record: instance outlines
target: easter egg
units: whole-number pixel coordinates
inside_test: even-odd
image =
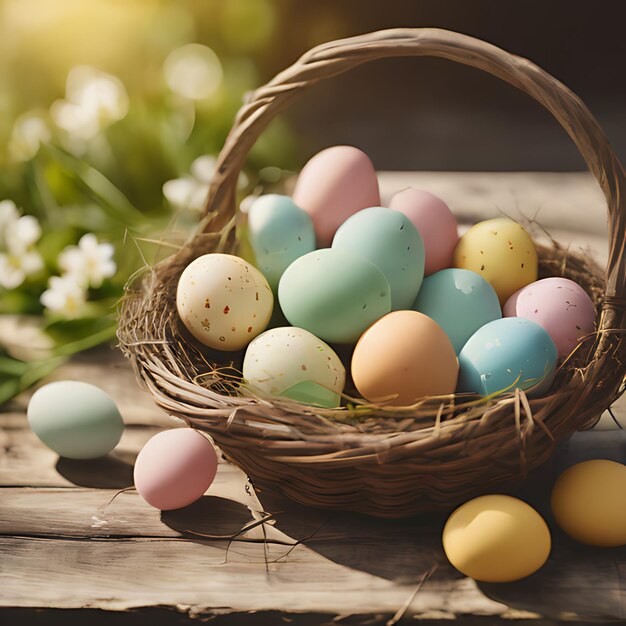
[[[301,257],[292,263],[284,273],[279,284],[278,297],[283,312],[290,324],[305,329],[326,341],[338,343],[355,343],[368,326],[391,310],[391,299],[389,283],[382,272],[372,263],[361,257],[336,249],[328,248],[315,251]]]
[[[218,460],[214,447],[209,440],[197,431],[190,428],[178,428],[161,432],[152,437],[141,450],[135,462],[134,473],[135,487],[144,500],[153,507],[163,511],[181,508],[194,502],[200,498],[212,483],[216,475]]]
[[[592,300],[581,286],[569,279],[558,277],[550,277],[532,283],[514,293],[506,302],[503,311],[505,316],[515,316],[529,319],[541,325],[553,339],[561,358],[568,356],[584,336],[593,332],[596,312]]]
[[[496,218],[481,222],[471,227],[459,240],[454,252],[453,263],[455,267],[474,271],[487,280],[494,287],[502,306],[513,293],[537,279],[538,267],[538,259],[536,250],[532,240],[524,228],[519,224],[507,218]]]
[[[475,393],[484,396],[510,391],[517,387],[538,394],[548,391],[553,379],[558,355],[554,343],[546,331],[539,325],[529,320],[514,317],[498,319],[488,323],[476,331],[465,344],[459,354],[459,372],[458,391]]]
[[[293,201],[310,215],[314,225],[318,246],[329,246],[339,226],[351,215],[365,208],[380,205],[380,195],[377,177],[373,164],[365,153],[353,146],[333,146],[318,153],[307,162],[299,174],[293,194]]]
[[[614,547],[626,545],[626,465],[608,460],[589,460],[570,467],[558,478],[554,486],[551,499],[552,511],[559,526],[569,535],[576,540],[589,545],[604,547]]]
[[[308,214],[294,203],[289,197],[276,194],[271,194],[258,197],[248,209],[248,237],[254,252],[258,267],[267,279],[272,289],[276,289],[282,273],[295,259],[315,249],[315,235],[312,221]]]
[[[272,314],[273,294],[266,279],[260,271],[241,258],[231,255],[214,253],[199,257],[186,267],[178,282],[176,301],[178,313],[183,324],[197,340],[213,349],[231,351],[241,349],[266,328]]]
[[[458,363],[454,349],[447,335],[431,318],[415,311],[395,311],[383,317],[366,330],[358,341],[352,356],[351,369],[354,384],[361,395],[371,402],[399,405],[410,405],[422,397],[452,394],[455,390],[458,372]]]
[[[295,327],[281,327],[266,331],[253,340],[247,348],[243,363],[243,375],[246,382],[253,390],[264,394],[282,396],[310,404],[333,408],[340,405],[342,392],[345,384],[345,368],[336,353],[324,342],[306,330]]]
[[[486,495],[470,500],[455,510],[446,522],[443,532],[443,546],[447,557],[453,566],[467,576],[483,582],[510,582],[524,578],[541,568],[548,558],[551,550],[551,536],[546,522],[531,506],[516,498],[504,495]]]
[[[416,310],[430,317],[439,324],[451,340],[457,354],[472,335],[482,326],[489,322],[502,317],[498,297],[493,288],[484,278],[469,270],[451,268],[439,271],[425,278],[413,307]]]
[[[378,267],[388,280],[391,291],[391,306],[393,310],[410,308],[414,301],[421,285],[424,273],[424,248],[421,236],[409,219],[403,213],[380,207],[372,207],[360,211],[346,220],[338,229],[333,240],[332,248],[358,255],[368,260]]]
[[[94,385],[76,381],[57,381],[39,388],[33,395],[29,403],[27,413],[28,421],[32,430],[43,443],[62,457],[73,459],[90,459],[100,457],[111,451],[120,440],[124,426],[122,418],[114,401],[109,395]]]
[[[389,207],[406,215],[419,231],[424,243],[425,253],[425,275],[429,275],[441,270],[452,266],[454,250],[459,238],[457,221],[445,202],[427,191],[412,188],[408,188],[394,195],[390,201]]]

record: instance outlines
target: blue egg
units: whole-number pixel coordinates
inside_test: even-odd
[[[270,194],[259,197],[251,206],[248,212],[248,238],[256,259],[256,266],[265,276],[274,292],[283,273],[293,261],[315,249],[315,232],[310,216],[287,196],[275,194]]]
[[[538,395],[548,390],[553,381],[558,355],[556,346],[546,331],[539,325],[529,320],[516,317],[496,319],[477,330],[463,347],[458,357],[460,365],[457,392],[471,392],[484,396],[512,391],[516,387],[526,391],[532,389],[532,395]]]
[[[391,289],[392,310],[410,309],[417,295],[423,280],[425,260],[424,244],[420,233],[411,221],[403,213],[388,208],[373,207],[362,210],[352,216],[339,227],[333,240],[332,248],[344,251],[362,257],[377,266],[387,280]]]
[[[417,311],[429,316],[440,325],[449,337],[458,355],[469,338],[481,327],[487,323],[503,317],[498,297],[494,289],[484,278],[472,271],[463,269],[444,269],[425,278],[413,307]]]

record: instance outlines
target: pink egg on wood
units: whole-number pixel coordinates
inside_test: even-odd
[[[560,358],[567,357],[583,337],[593,332],[596,312],[592,300],[582,287],[573,281],[562,277],[550,277],[533,282],[514,293],[507,301],[503,308],[504,317],[522,317],[536,322],[546,330],[556,345]]]
[[[395,194],[390,201],[389,207],[405,214],[417,228],[421,235],[424,242],[425,252],[425,275],[429,275],[452,266],[453,255],[455,247],[458,241],[458,226],[457,221],[446,203],[434,195],[426,191],[412,188],[408,188]]]
[[[328,247],[337,229],[347,218],[365,208],[380,206],[380,195],[377,177],[373,164],[365,153],[353,146],[333,146],[322,151],[311,158],[302,169],[298,177],[293,195],[294,202],[309,214],[314,224],[318,247]]]
[[[136,460],[134,470],[134,480],[136,489],[147,503],[160,510],[170,510],[184,507],[198,500],[213,482],[216,474],[218,461],[214,447],[209,440],[197,431],[190,428],[181,428],[160,432],[149,440],[140,452]]]

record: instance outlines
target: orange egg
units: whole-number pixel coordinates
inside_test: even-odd
[[[354,350],[351,366],[353,380],[360,394],[369,401],[394,405],[408,405],[425,396],[445,395],[454,393],[457,384],[458,362],[452,343],[441,327],[429,317],[415,311],[402,310],[389,313],[377,321],[364,332]]]

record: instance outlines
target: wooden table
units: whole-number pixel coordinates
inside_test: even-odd
[[[222,462],[215,482],[201,501],[183,510],[161,513],[147,506],[134,490],[119,491],[132,486],[132,463],[141,447],[158,429],[180,425],[154,407],[150,397],[136,386],[131,371],[116,351],[102,348],[79,356],[55,373],[54,379],[82,379],[106,389],[118,402],[127,426],[119,447],[104,459],[80,462],[61,459],[44,447],[28,429],[25,417],[26,394],[0,412],[2,455],[0,461],[0,612],[3,624],[136,624],[148,619],[157,624],[182,624],[194,618],[221,624],[332,624],[443,623],[453,619],[462,624],[552,624],[563,618],[581,622],[626,620],[626,549],[604,550],[581,547],[554,530],[554,548],[549,562],[540,572],[521,582],[501,585],[478,584],[454,571],[447,563],[440,547],[440,532],[446,516],[431,516],[398,521],[383,521],[350,514],[319,511],[294,504],[268,493],[255,494],[241,470]],[[412,184],[431,189],[446,199],[460,216],[475,219],[496,213],[496,207],[512,214],[517,204],[533,215],[539,204],[551,205],[552,212],[539,218],[562,239],[590,245],[601,259],[604,218],[601,198],[588,176],[579,174],[393,174],[381,175],[383,194]],[[561,448],[550,463],[536,472],[518,492],[549,518],[547,500],[550,484],[560,469],[575,458],[602,456],[626,462],[626,430],[596,430],[578,434]],[[242,527],[258,517],[260,510],[276,513],[274,521],[238,535]],[[617,419],[626,421],[626,405],[615,406]]]

